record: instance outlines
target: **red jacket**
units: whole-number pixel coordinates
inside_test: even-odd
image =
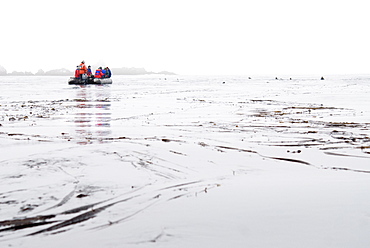
[[[75,78],[79,78],[80,74],[80,70],[78,67],[75,71]]]
[[[95,73],[95,78],[102,78],[102,77],[104,74],[103,75],[102,70],[98,69],[97,69]]]

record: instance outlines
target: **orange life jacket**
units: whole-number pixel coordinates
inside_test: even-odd
[[[80,66],[81,70],[80,68],[80,74],[86,74],[87,73],[87,69],[84,63],[81,63]]]

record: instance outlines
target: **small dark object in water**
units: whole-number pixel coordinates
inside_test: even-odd
[[[296,150],[298,151],[292,151],[293,154],[294,153],[301,153],[301,150]],[[289,150],[287,150],[287,154],[288,153],[292,152]]]
[[[76,196],[78,198],[83,198],[88,196],[89,195],[85,194],[82,193]]]
[[[321,77],[321,80],[324,80],[324,77]]]
[[[37,206],[38,208],[38,205],[30,204],[26,204],[26,205],[21,207],[20,210],[20,212],[28,212],[34,210]]]

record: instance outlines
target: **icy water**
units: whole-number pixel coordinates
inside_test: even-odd
[[[358,174],[361,179],[370,176],[370,76],[332,76],[320,81],[320,77],[303,77],[290,78],[226,76],[221,77],[152,75],[148,76],[114,76],[112,85],[94,86],[73,86],[67,84],[68,77],[0,77],[0,166],[1,170],[0,193],[0,242],[21,245],[32,242],[36,248],[35,236],[42,240],[77,235],[92,235],[102,229],[115,230],[114,240],[128,244],[153,243],[161,239],[170,240],[171,236],[161,232],[154,234],[149,231],[141,232],[143,227],[139,216],[146,210],[159,205],[165,209],[168,203],[182,198],[195,198],[243,176],[288,175],[294,171],[295,176],[305,174],[307,168],[317,173],[342,172],[351,177]],[[126,230],[129,225],[136,227],[122,236],[117,235],[117,230]],[[108,247],[107,240],[103,239],[98,247]]]

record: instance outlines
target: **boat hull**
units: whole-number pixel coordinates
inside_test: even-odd
[[[78,78],[71,77],[68,81],[68,84],[73,85],[81,85],[94,84],[98,85],[105,84],[112,84],[112,79],[110,78],[88,78],[83,80]]]

